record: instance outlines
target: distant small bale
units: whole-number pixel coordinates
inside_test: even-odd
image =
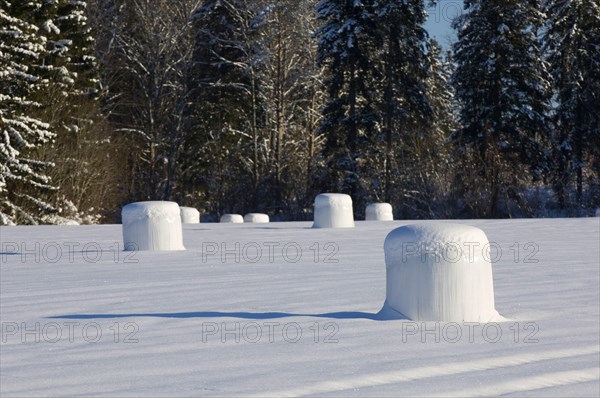
[[[244,222],[247,223],[269,223],[270,221],[269,217],[267,214],[257,213],[249,213],[244,216]]]
[[[181,220],[182,224],[196,224],[200,223],[200,214],[198,210],[194,208],[188,207],[180,207],[180,212]]]
[[[223,214],[220,219],[220,223],[244,223],[244,219],[241,215],[237,214]]]
[[[366,211],[366,215],[365,219],[368,221],[393,221],[393,210],[391,204],[387,203],[374,203],[367,206]]]

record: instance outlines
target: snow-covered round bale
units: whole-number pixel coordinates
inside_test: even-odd
[[[244,222],[247,223],[269,223],[270,220],[268,215],[267,214],[257,213],[249,213],[244,216]]]
[[[374,203],[367,206],[366,211],[366,215],[365,219],[368,221],[393,221],[393,213],[392,206],[388,203]]]
[[[182,235],[182,228],[179,205],[173,202],[153,201],[139,202],[126,205],[122,210],[122,219],[123,237],[125,250],[130,251],[142,250],[147,251],[161,251],[184,250]]]
[[[396,229],[387,236],[384,245],[387,276],[386,291],[386,300],[388,306],[414,321],[479,322],[483,323],[498,320],[499,315],[495,309],[492,268],[489,257],[489,242],[485,233],[479,228],[457,224],[435,223],[437,224],[410,225]]]
[[[241,215],[237,214],[225,214],[220,217],[220,223],[244,223],[244,219]]]
[[[181,219],[182,224],[196,224],[200,223],[200,214],[198,210],[194,208],[188,207],[180,207],[180,211]]]
[[[351,197],[349,195],[332,193],[328,193],[326,194],[321,194],[316,197],[314,205],[314,221],[313,228],[353,228],[355,225],[353,215],[353,206]]]

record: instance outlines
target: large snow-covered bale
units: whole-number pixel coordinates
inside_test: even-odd
[[[184,250],[182,235],[182,228],[180,210],[178,204],[173,202],[151,201],[146,202],[139,202],[126,205],[122,210],[122,225],[125,250],[130,251],[142,250],[145,251],[161,251]]]
[[[257,213],[249,213],[244,216],[244,222],[247,223],[269,223],[270,220],[268,215],[267,214]]]
[[[223,214],[220,219],[220,223],[244,223],[244,219],[241,215],[237,214]]]
[[[374,203],[367,206],[366,211],[366,215],[365,219],[368,221],[393,221],[393,210],[391,204],[387,203]]]
[[[314,205],[314,221],[313,228],[353,228],[355,225],[353,215],[353,206],[351,197],[349,195],[332,193],[328,193],[326,194],[321,194],[316,197]]]
[[[188,207],[180,207],[180,212],[181,220],[182,224],[196,224],[200,223],[200,214],[198,210],[194,208]]]
[[[387,304],[393,309],[414,321],[479,322],[488,322],[498,319],[498,314],[495,309],[492,270],[489,254],[489,242],[485,233],[479,228],[457,224],[435,223],[437,224],[411,225],[396,229],[387,236],[384,246],[387,276],[386,295]]]

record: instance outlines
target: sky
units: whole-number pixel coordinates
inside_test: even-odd
[[[463,7],[463,0],[439,0],[436,6],[428,8],[429,17],[425,26],[431,37],[435,37],[444,49],[449,49],[452,42],[456,39],[456,35],[454,31],[450,26],[453,19],[462,13]]]

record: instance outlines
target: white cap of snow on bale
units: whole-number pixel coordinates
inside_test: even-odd
[[[237,214],[225,214],[220,217],[220,223],[244,223],[244,219],[241,215]]]
[[[349,195],[333,193],[319,194],[315,199],[314,210],[314,221],[313,228],[354,228],[353,206],[352,199]]]
[[[386,301],[391,308],[414,321],[477,322],[485,323],[502,319],[495,309],[492,269],[488,250],[490,246],[487,236],[481,229],[461,224],[435,223],[405,226],[394,230],[386,237],[384,245],[387,276],[386,281]]]
[[[366,215],[365,219],[369,221],[393,221],[393,210],[391,204],[387,203],[373,203],[368,205],[366,209]]]
[[[142,250],[143,251],[161,251],[184,250],[182,235],[182,229],[179,206],[176,202],[154,201],[132,203],[122,208],[122,219],[123,237],[125,250],[130,251]]]
[[[194,208],[188,207],[180,207],[180,211],[181,219],[182,224],[196,224],[200,223],[200,214],[198,210]]]
[[[257,213],[249,213],[244,216],[244,222],[247,223],[269,223],[270,220],[268,215],[267,214]]]

